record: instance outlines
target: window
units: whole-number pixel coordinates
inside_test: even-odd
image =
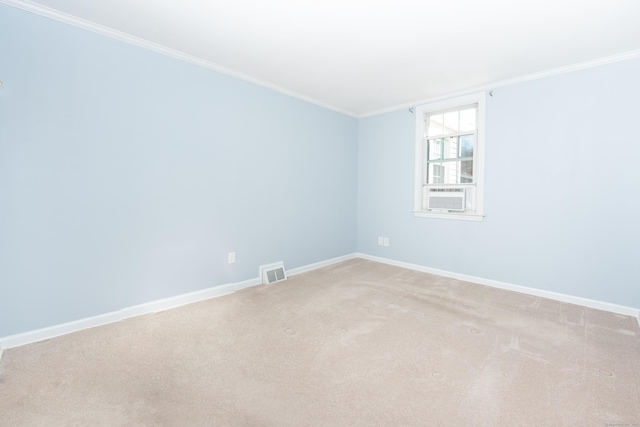
[[[414,212],[415,216],[476,220],[483,219],[484,161],[484,125],[485,93],[479,93],[424,105],[416,107],[416,167]]]

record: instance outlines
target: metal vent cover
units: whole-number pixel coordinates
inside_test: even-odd
[[[260,266],[260,276],[263,284],[269,284],[273,283],[287,279],[285,267],[283,262],[280,262],[271,264],[267,265]]]

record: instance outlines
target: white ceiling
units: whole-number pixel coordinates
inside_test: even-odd
[[[87,21],[134,37],[185,55],[186,59],[244,78],[358,117],[514,79],[608,57],[640,57],[640,0],[349,0],[180,0],[39,0],[35,2],[20,0],[0,0],[6,3],[87,27]]]

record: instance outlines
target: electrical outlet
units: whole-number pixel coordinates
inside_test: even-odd
[[[378,245],[381,246],[388,247],[389,245],[389,238],[387,237],[378,237]]]
[[[236,261],[236,253],[234,252],[229,252],[228,255],[228,263],[231,264],[235,263]]]

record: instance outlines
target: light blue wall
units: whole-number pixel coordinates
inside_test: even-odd
[[[0,89],[0,337],[80,319],[179,294],[257,277],[259,265],[283,260],[289,269],[355,252],[356,246],[356,206],[357,120],[277,92],[39,16],[0,4],[0,78],[5,83]],[[226,261],[228,251],[237,251],[237,264],[229,266]]]
[[[415,118],[407,109],[363,119],[359,123],[358,250],[364,253],[449,271],[633,307],[640,308],[640,281],[637,270],[640,259],[640,139],[637,129],[640,122],[640,60],[632,60],[496,89],[487,104],[486,205],[486,217],[482,223],[413,217],[414,138]],[[377,246],[377,236],[386,236],[391,239],[389,248]]]
[[[0,4],[0,78],[6,83],[0,89],[0,337],[80,319],[171,296],[256,277],[258,265],[283,259],[289,269],[357,251],[419,265],[640,308],[640,287],[635,270],[640,256],[640,229],[636,219],[640,210],[640,139],[635,131],[640,115],[640,60],[628,61],[494,90],[494,97],[487,100],[486,219],[478,223],[413,217],[414,117],[407,109],[359,120],[224,75]],[[226,263],[227,251],[237,251],[238,262],[231,266]],[[377,236],[390,237],[391,247],[377,247]],[[613,206],[602,204],[613,193]]]

